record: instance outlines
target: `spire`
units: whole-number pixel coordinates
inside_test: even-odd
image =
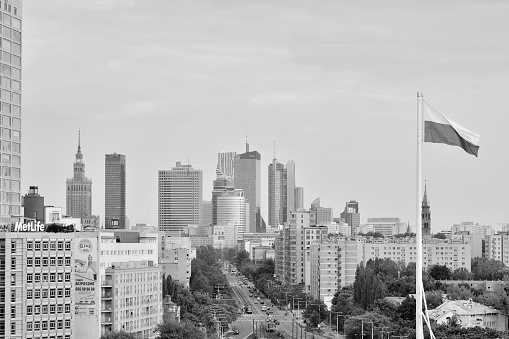
[[[82,153],[81,152],[80,136],[80,130],[79,128],[78,143],[78,154]]]
[[[246,127],[246,143],[245,141],[246,149],[246,153],[250,152],[249,151],[248,136],[247,129],[247,125]]]
[[[427,193],[426,180],[425,181],[425,187],[423,199],[422,204],[422,206],[429,206],[427,197]]]

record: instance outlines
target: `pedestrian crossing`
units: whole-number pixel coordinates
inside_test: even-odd
[[[248,319],[244,318],[239,318],[235,321],[238,322],[253,322],[253,319],[255,322],[264,321],[265,321],[266,318],[258,318],[260,319],[252,318]],[[278,320],[281,324],[286,323],[291,324],[292,322],[292,320],[290,319],[284,319],[279,320],[278,318]]]

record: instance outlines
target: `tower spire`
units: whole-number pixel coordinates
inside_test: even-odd
[[[427,192],[427,182],[425,179],[425,188],[423,197],[422,206],[430,206],[428,205]]]
[[[248,130],[246,125],[246,139],[245,143],[246,149],[246,153],[249,152],[248,136]]]
[[[80,128],[79,128],[78,143],[78,153],[81,153],[81,149],[80,136],[81,135]]]

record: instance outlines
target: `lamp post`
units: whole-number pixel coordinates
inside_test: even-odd
[[[303,300],[300,300],[300,298],[297,298],[293,297],[292,300],[292,307],[294,304],[294,300],[297,299],[298,301],[298,311],[297,315],[301,314],[300,313],[300,302],[307,302]]]

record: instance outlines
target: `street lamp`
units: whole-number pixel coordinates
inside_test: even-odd
[[[293,297],[292,300],[292,307],[293,309],[294,301],[296,298],[298,301],[298,311],[297,315],[301,314],[300,313],[300,302],[305,302],[307,306],[307,301],[303,300],[300,300],[300,298],[297,298]]]

